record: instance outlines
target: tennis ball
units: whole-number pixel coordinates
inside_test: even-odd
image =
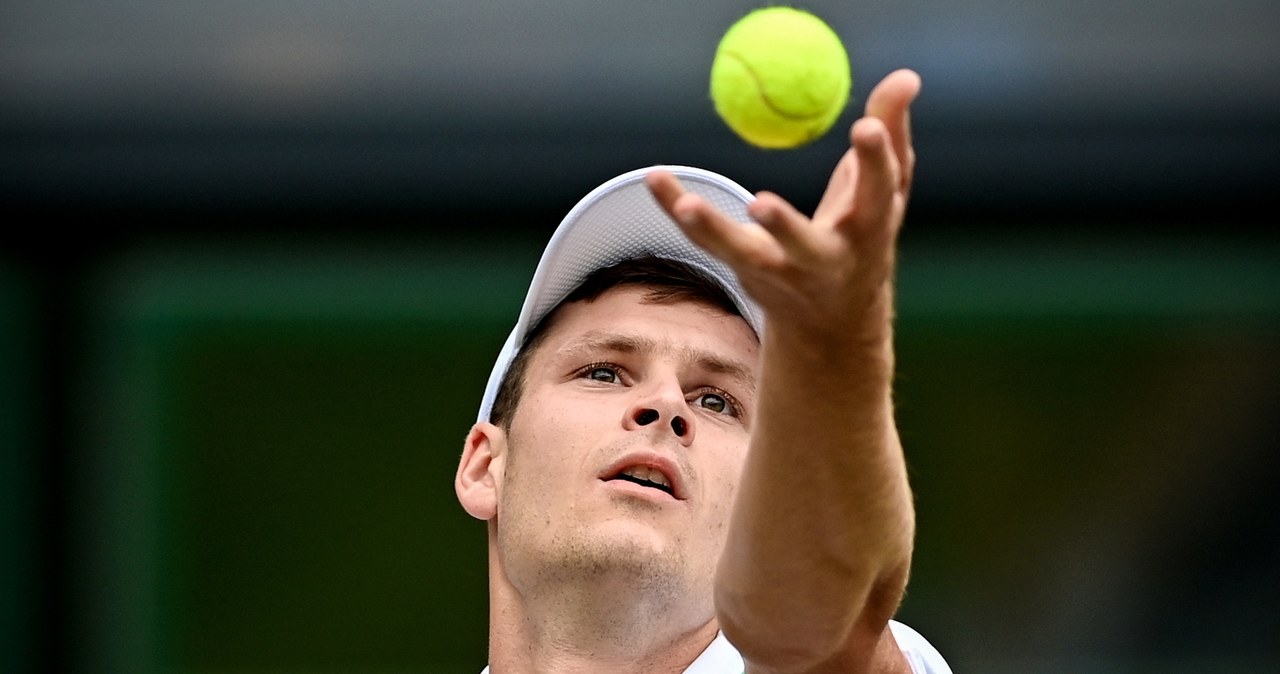
[[[718,45],[711,69],[710,91],[718,116],[742,139],[756,146],[771,149],[795,148],[815,140],[830,129],[848,102],[852,81],[849,57],[839,37],[825,22],[810,12],[786,6],[770,6],[754,10],[739,19],[726,31]]]

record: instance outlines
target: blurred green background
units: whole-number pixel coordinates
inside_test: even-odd
[[[526,238],[488,245],[454,241],[435,246],[157,246],[131,251],[99,269],[86,291],[87,331],[68,432],[74,448],[58,498],[68,499],[63,606],[50,606],[25,583],[39,572],[28,566],[12,579],[23,607],[63,611],[66,665],[82,671],[471,671],[484,662],[486,625],[484,531],[455,502],[450,481],[484,381],[541,247]],[[910,239],[901,259],[898,410],[918,500],[920,524],[916,570],[901,617],[932,638],[960,671],[1261,671],[1276,663],[1277,466],[1275,401],[1280,395],[1280,247],[1142,240],[1022,242]],[[5,471],[29,507],[37,488]],[[14,639],[15,654],[38,659],[29,641]],[[12,540],[32,541],[32,530],[18,519]],[[19,470],[38,462],[18,452]]]
[[[0,19],[0,290],[0,670],[20,672],[478,672],[486,659],[485,529],[457,506],[451,484],[462,440],[546,238],[577,199],[610,176],[651,163],[689,163],[726,173],[751,189],[774,189],[810,211],[845,143],[841,129],[795,152],[766,153],[743,146],[715,118],[704,89],[714,40],[750,3],[348,3],[7,2]],[[901,617],[935,643],[958,672],[1272,672],[1280,670],[1280,407],[1280,242],[1269,216],[1280,163],[1280,11],[1248,0],[1084,6],[984,1],[946,8],[898,3],[811,3],[849,42],[856,70],[853,115],[872,83],[895,66],[917,68],[926,85],[913,113],[920,164],[900,257],[897,403],[920,519],[914,571]]]

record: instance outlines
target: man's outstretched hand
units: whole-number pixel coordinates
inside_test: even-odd
[[[837,339],[873,340],[888,336],[880,333],[891,314],[889,284],[893,274],[896,241],[905,213],[916,159],[910,136],[909,107],[922,86],[916,72],[904,69],[890,73],[869,93],[864,114],[850,129],[851,148],[839,161],[813,217],[807,217],[778,195],[760,191],[748,211],[759,226],[737,224],[697,195],[686,192],[674,175],[657,169],[648,176],[648,185],[658,201],[690,239],[733,267],[752,297],[764,307],[770,326],[792,326],[805,330],[810,338],[826,333]]]

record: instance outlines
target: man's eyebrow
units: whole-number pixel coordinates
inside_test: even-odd
[[[591,331],[572,341],[557,352],[562,357],[571,357],[575,354],[608,351],[631,354],[644,353],[672,352],[683,362],[713,373],[726,375],[737,380],[754,395],[755,389],[755,379],[751,371],[745,364],[733,359],[723,357],[713,352],[689,346],[677,346],[644,336],[606,331]]]

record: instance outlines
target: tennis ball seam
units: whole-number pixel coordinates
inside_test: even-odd
[[[840,116],[851,94],[852,75],[847,50],[833,29],[811,12],[786,6],[773,6],[754,10],[735,22],[722,36],[712,62],[710,89],[716,112],[732,131],[749,143],[766,149],[799,147],[825,134]]]
[[[776,104],[769,95],[763,79],[752,66],[750,62],[734,51],[725,50],[722,54],[731,58],[742,66],[750,76],[760,99],[770,111],[782,118],[791,121],[809,121],[821,118],[828,114],[833,104],[840,99],[838,95],[832,97],[825,107],[815,113],[806,115],[788,112]]]

